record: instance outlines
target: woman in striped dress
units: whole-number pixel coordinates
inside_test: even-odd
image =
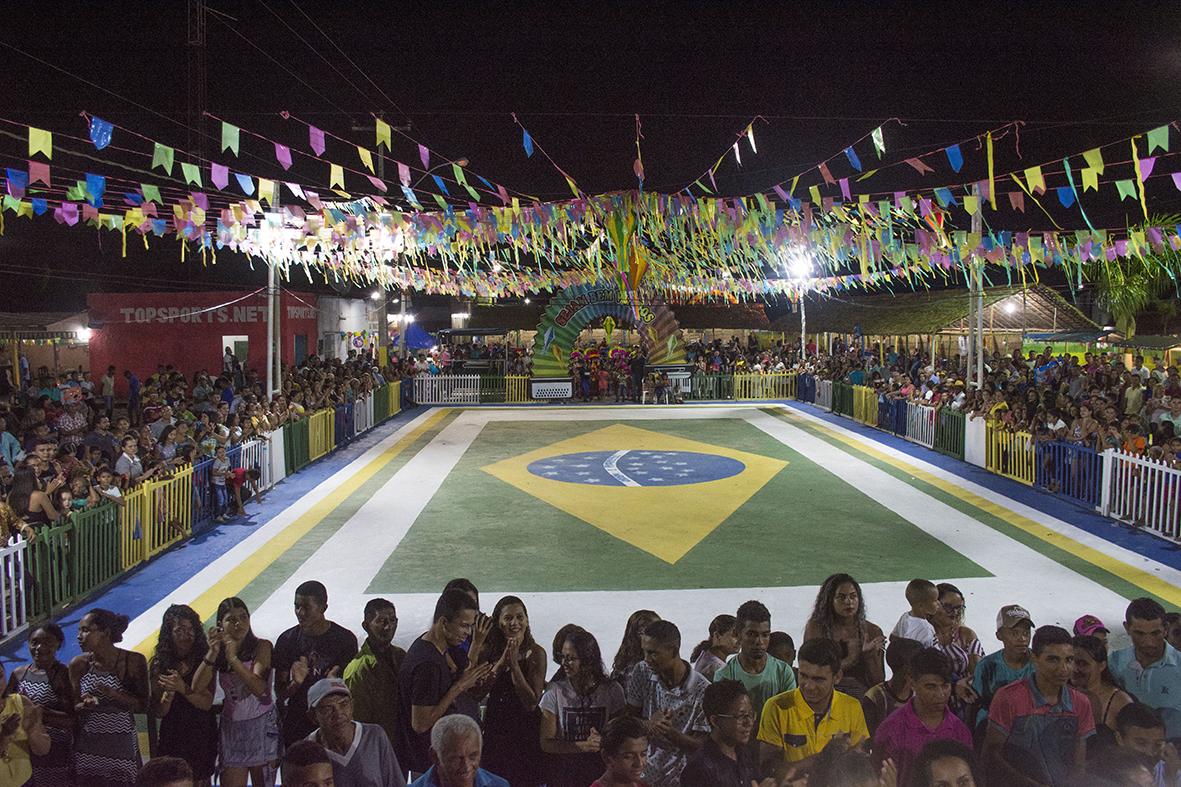
[[[74,692],[81,699],[76,706],[79,722],[74,753],[75,777],[78,783],[100,787],[134,784],[142,763],[134,714],[146,712],[149,702],[149,687],[146,660],[142,655],[115,647],[130,622],[127,617],[104,609],[94,609],[84,615],[79,624],[78,639],[82,653],[70,662],[69,673]]]
[[[64,634],[56,623],[45,623],[32,631],[28,643],[33,663],[16,668],[9,679],[7,693],[19,692],[41,709],[43,723],[52,743],[47,755],[32,755],[33,781],[34,787],[68,787],[74,783],[71,774],[75,698],[66,665],[57,660],[57,654],[64,641]]]
[[[935,647],[945,654],[950,660],[953,674],[953,691],[950,701],[951,710],[965,721],[970,714],[970,706],[978,699],[972,686],[975,667],[984,655],[983,647],[974,631],[962,623],[966,607],[964,596],[957,587],[949,583],[939,583],[937,587],[940,604],[932,620],[936,635]]]

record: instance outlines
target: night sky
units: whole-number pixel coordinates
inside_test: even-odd
[[[725,163],[716,176],[720,192],[738,195],[764,189],[832,155],[892,117],[904,121],[885,125],[886,161],[920,154],[1021,119],[1019,159],[1013,133],[997,142],[997,171],[1043,163],[1181,118],[1181,19],[1168,4],[692,3],[355,3],[213,0],[207,22],[207,110],[243,128],[241,170],[278,180],[282,173],[267,145],[244,134],[247,128],[306,152],[306,130],[277,116],[285,109],[337,135],[373,148],[373,133],[351,130],[378,111],[394,124],[410,122],[412,136],[449,158],[468,157],[471,171],[542,200],[569,197],[563,179],[540,154],[527,159],[510,113],[515,111],[538,143],[588,192],[634,188],[635,113],[641,117],[647,190],[675,191],[704,173],[754,116],[758,155],[743,147],[743,168]],[[86,137],[82,109],[180,149],[192,149],[201,136],[186,128],[189,98],[186,3],[174,0],[156,3],[6,3],[0,39],[76,76],[70,76],[1,46],[0,119]],[[81,308],[88,290],[218,288],[262,281],[265,275],[226,251],[210,269],[179,261],[176,241],[153,238],[148,252],[137,239],[122,260],[118,235],[56,225],[48,215],[31,222],[8,215],[0,249],[0,310]],[[1137,220],[1138,203],[1118,203],[1112,187],[1084,201],[1097,227]],[[1149,183],[1149,205],[1154,213],[1181,212],[1181,193],[1162,177]],[[1048,223],[1031,207],[1021,215],[1006,209],[987,217],[997,229],[1043,229]],[[917,187],[925,181],[904,165],[871,181],[875,191]],[[0,137],[0,166],[22,165],[26,151],[21,138]],[[968,142],[960,183],[984,178],[984,155]],[[220,124],[205,120],[206,154],[233,166],[235,159],[217,152]],[[1047,194],[1046,204],[1064,228],[1083,228],[1077,210],[1064,210]],[[292,172],[305,181],[326,180],[326,166],[309,169],[298,160]],[[393,157],[417,163],[416,146],[395,136]],[[148,151],[151,145],[116,132],[115,143]],[[946,164],[926,180],[928,184],[949,182]],[[329,141],[329,157],[357,166],[351,159]],[[1174,157],[1163,156],[1156,167],[1181,170]],[[863,160],[873,156],[868,139],[857,148]],[[800,185],[820,181],[814,168]]]

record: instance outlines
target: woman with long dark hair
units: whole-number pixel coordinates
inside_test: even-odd
[[[117,647],[129,623],[128,617],[103,609],[93,609],[81,618],[77,636],[82,653],[69,663],[69,673],[74,693],[80,700],[75,708],[79,719],[74,749],[74,776],[81,785],[133,785],[142,763],[134,714],[147,712],[150,695],[146,661],[142,655]]]
[[[273,783],[280,752],[280,737],[277,712],[272,693],[271,671],[272,642],[256,637],[251,630],[249,609],[239,597],[229,597],[220,602],[216,615],[217,624],[210,632],[208,649],[194,675],[192,685],[195,691],[211,692],[215,672],[224,693],[219,748],[221,769],[220,782],[225,787],[245,787],[248,778],[255,787]]]
[[[725,665],[727,659],[739,651],[736,616],[724,614],[715,617],[711,622],[708,629],[708,639],[701,641],[693,650],[689,659],[694,669],[708,679],[712,680],[715,672]]]
[[[1117,686],[1107,666],[1108,656],[1104,643],[1096,636],[1075,636],[1073,642],[1075,662],[1074,673],[1070,680],[1071,685],[1088,695],[1096,726],[1096,733],[1088,742],[1088,754],[1092,753],[1095,748],[1116,745],[1116,718],[1120,710],[1134,700],[1131,696]]]
[[[494,663],[492,682],[484,717],[484,740],[482,766],[505,779],[514,786],[531,787],[542,784],[542,755],[539,739],[540,712],[537,707],[545,683],[546,653],[533,639],[524,602],[516,596],[505,596],[498,601],[492,612],[493,627],[479,657],[479,663]]]
[[[550,787],[584,787],[598,778],[603,768],[600,756],[601,735],[607,722],[624,710],[626,704],[622,687],[605,675],[600,649],[593,635],[580,629],[570,634],[562,645],[563,676],[548,685],[539,703],[542,714],[540,726],[540,744],[545,756],[546,784]]]
[[[159,739],[155,755],[178,757],[186,761],[192,769],[197,787],[208,784],[213,774],[217,751],[217,719],[212,711],[213,693],[210,689],[193,690],[193,679],[202,656],[208,647],[204,630],[196,612],[187,605],[171,605],[164,614],[154,656],[148,666],[152,690],[152,711],[159,720]]]
[[[42,755],[32,754],[33,783],[34,787],[68,787],[74,783],[71,773],[71,756],[75,718],[74,708],[77,701],[71,685],[68,668],[56,656],[64,641],[64,633],[58,624],[50,622],[36,627],[29,636],[28,645],[32,661],[14,670],[9,679],[6,693],[18,693],[26,697],[41,710],[41,718],[51,743],[49,751]]]
[[[652,610],[637,610],[630,615],[627,622],[623,638],[614,658],[611,675],[611,679],[626,686],[632,670],[638,662],[643,660],[640,637],[644,629],[653,622],[660,620],[660,616]]]
[[[47,526],[58,520],[59,514],[49,496],[42,490],[35,471],[28,467],[22,467],[15,471],[7,502],[17,516],[35,527]]]
[[[884,656],[885,636],[879,627],[866,619],[866,611],[860,584],[848,574],[839,573],[828,577],[819,590],[813,611],[804,631],[804,642],[818,638],[830,639],[837,642],[842,651],[842,679],[836,688],[858,699],[864,695],[868,688],[884,680],[885,673]]]
[[[962,623],[966,609],[965,597],[957,587],[949,583],[941,583],[936,586],[940,603],[931,621],[935,632],[935,647],[947,656],[951,664],[953,690],[949,707],[963,720],[968,721],[969,704],[978,699],[972,685],[976,666],[985,654],[978,637],[974,631]]]

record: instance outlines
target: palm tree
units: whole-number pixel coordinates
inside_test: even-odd
[[[1114,262],[1101,261],[1088,263],[1084,271],[1087,277],[1096,287],[1096,301],[1099,306],[1113,315],[1116,329],[1127,338],[1133,338],[1136,328],[1136,315],[1148,308],[1150,304],[1176,285],[1176,276],[1181,270],[1181,254],[1167,247],[1160,252],[1124,258]],[[1172,228],[1181,222],[1181,216],[1155,216],[1147,223],[1137,228],[1142,231],[1149,227]]]

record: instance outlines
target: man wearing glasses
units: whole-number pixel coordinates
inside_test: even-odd
[[[757,765],[751,754],[750,743],[755,723],[752,703],[745,687],[738,680],[724,679],[707,687],[702,698],[702,708],[711,729],[701,749],[690,757],[681,776],[681,787],[749,787],[756,782]],[[761,787],[771,787],[777,783],[769,777],[761,783]]]

